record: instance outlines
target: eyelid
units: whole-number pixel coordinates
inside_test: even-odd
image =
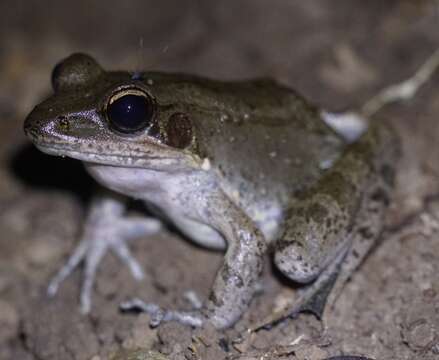
[[[149,100],[150,100],[148,95],[143,91],[139,89],[135,88],[127,88],[129,89],[124,89],[120,91],[119,91],[111,96],[108,102],[108,105],[110,105],[117,100],[125,96],[130,95],[141,96],[146,98]]]

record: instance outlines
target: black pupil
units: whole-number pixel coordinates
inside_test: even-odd
[[[107,109],[107,115],[112,127],[121,132],[127,133],[136,132],[149,126],[152,115],[152,110],[150,102],[145,96],[129,94],[121,97],[111,103]]]

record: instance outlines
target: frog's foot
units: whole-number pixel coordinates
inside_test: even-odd
[[[323,121],[345,139],[349,143],[356,141],[366,130],[369,124],[369,119],[387,105],[393,103],[406,101],[412,99],[423,85],[429,80],[439,68],[439,49],[437,49],[418,69],[414,75],[404,81],[389,86],[383,89],[370,99],[359,109],[353,109],[343,112],[337,113],[333,113],[326,111],[322,111],[321,114]]]
[[[113,199],[101,199],[93,204],[85,225],[83,237],[79,244],[73,252],[66,263],[58,272],[49,284],[47,292],[49,296],[54,296],[57,292],[61,283],[78,267],[81,262],[84,262],[84,278],[81,291],[80,300],[80,308],[82,313],[89,313],[91,308],[91,295],[98,267],[105,254],[110,250],[114,252],[130,270],[136,280],[143,280],[144,274],[140,265],[132,255],[127,245],[128,241],[133,238],[153,234],[159,231],[161,225],[159,221],[155,219],[131,217],[122,217],[123,204]]]
[[[192,311],[184,311],[166,310],[153,303],[147,303],[137,298],[135,298],[120,304],[120,309],[125,312],[140,312],[147,313],[150,317],[150,327],[156,327],[165,322],[176,321],[182,324],[194,327],[201,327],[207,319],[201,312],[201,309],[196,309]]]
[[[249,333],[257,331],[261,329],[268,329],[285,320],[288,318],[293,318],[304,312],[311,313],[321,320],[325,311],[331,293],[338,280],[341,270],[342,264],[346,257],[348,250],[346,249],[341,252],[334,260],[319,276],[314,282],[300,290],[298,299],[292,304],[288,304],[282,309],[272,313],[267,317],[250,328]]]

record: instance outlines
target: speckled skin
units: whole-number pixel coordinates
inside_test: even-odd
[[[207,320],[220,329],[232,325],[247,308],[258,286],[264,255],[269,249],[273,249],[275,262],[281,271],[293,280],[306,283],[340,271],[341,263],[346,264],[340,277],[344,282],[376,239],[382,226],[382,215],[388,204],[395,164],[398,156],[396,136],[385,126],[374,126],[355,142],[348,145],[345,140],[322,121],[319,110],[309,104],[295,92],[270,80],[259,80],[240,82],[221,82],[182,74],[106,72],[90,57],[76,53],[58,65],[53,74],[54,95],[36,107],[25,121],[25,132],[38,148],[50,154],[68,156],[84,161],[89,172],[99,182],[112,190],[144,201],[155,206],[196,242],[214,248],[227,248],[223,264],[219,270],[209,300],[200,312],[180,313],[176,316],[163,316],[163,320],[174,318],[193,325],[201,325]],[[105,114],[109,99],[116,93],[134,91],[146,92],[154,101],[154,117],[149,128],[137,134],[121,135],[110,128]],[[316,296],[319,289],[319,281],[309,286],[308,297]],[[86,254],[71,263],[70,271]],[[359,224],[359,219],[373,219]],[[346,254],[357,260],[349,262]],[[335,262],[337,271],[329,265]]]

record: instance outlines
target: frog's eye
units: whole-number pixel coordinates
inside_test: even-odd
[[[137,90],[130,90],[114,95],[109,102],[106,109],[106,115],[111,127],[117,131],[123,133],[133,133],[144,129],[152,125],[153,109],[153,104],[149,96],[141,90]]]

